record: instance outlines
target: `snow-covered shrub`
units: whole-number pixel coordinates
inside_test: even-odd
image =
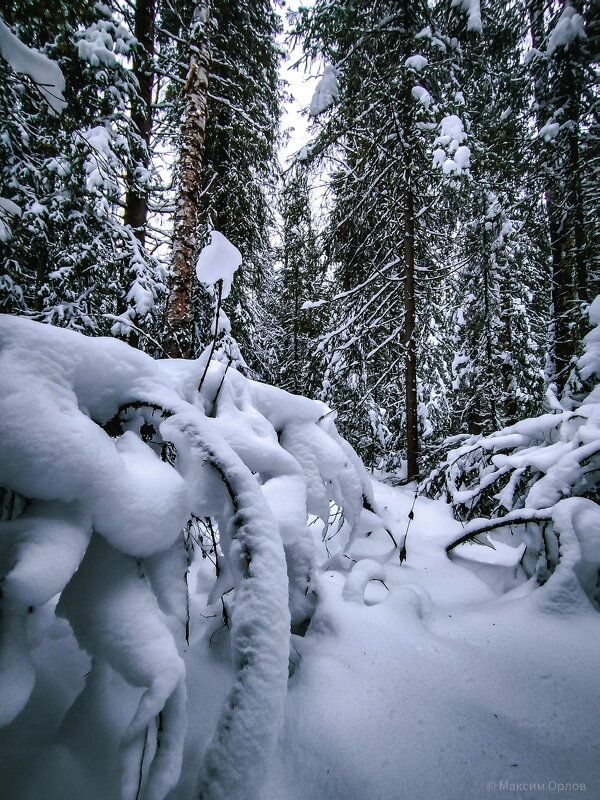
[[[0,645],[0,720],[3,725],[53,702],[59,708],[55,744],[64,755],[81,719],[93,727],[106,705],[120,706],[121,722],[103,741],[113,742],[114,752],[95,753],[106,771],[120,760],[121,797],[162,800],[176,784],[181,771],[186,724],[186,654],[190,607],[186,576],[192,557],[190,522],[201,520],[210,528],[219,568],[211,594],[215,603],[225,596],[231,617],[230,648],[236,674],[203,761],[200,790],[204,798],[251,798],[259,796],[264,764],[278,734],[286,692],[291,629],[301,630],[311,618],[318,595],[310,517],[327,525],[332,503],[343,511],[348,538],[372,531],[377,515],[371,484],[357,455],[338,434],[327,406],[247,379],[227,365],[214,360],[204,376],[208,353],[196,361],[155,360],[119,341],[85,336],[20,318],[0,316],[1,415],[0,420],[0,562],[2,582]],[[43,665],[44,670],[66,670],[65,621],[92,662],[81,694],[52,692],[47,672],[36,682],[35,651],[42,641],[54,643],[43,652],[57,663]],[[135,705],[129,708],[119,695],[118,680],[139,689]]]
[[[584,338],[585,352],[578,364],[579,377],[593,386],[580,402],[559,402],[551,388],[546,396],[551,412],[536,417],[522,420],[488,436],[457,436],[447,441],[451,446],[440,466],[430,474],[421,488],[435,496],[444,496],[451,504],[458,518],[467,523],[462,537],[448,547],[449,551],[461,543],[474,540],[479,535],[494,530],[517,531],[528,546],[521,563],[526,574],[545,584],[552,575],[553,596],[562,584],[577,578],[570,588],[581,585],[590,599],[596,602],[600,599],[598,588],[598,570],[600,566],[600,388],[597,381],[600,376],[600,295],[590,307],[591,332]]]

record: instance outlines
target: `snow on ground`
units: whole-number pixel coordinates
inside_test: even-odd
[[[508,794],[511,798],[600,797],[600,616],[581,589],[598,555],[584,559],[561,517],[561,564],[542,588],[527,580],[519,564],[524,546],[505,533],[489,534],[497,549],[467,543],[445,554],[463,530],[444,503],[414,496],[414,490],[375,483],[374,497],[366,475],[321,404],[247,380],[231,369],[225,382],[216,362],[195,405],[203,360],[157,362],[115,340],[94,339],[20,319],[4,319],[3,483],[33,500],[18,518],[1,523],[0,544],[6,563],[0,622],[0,667],[6,689],[0,701],[0,769],[3,797],[19,800],[198,800],[200,786],[223,800],[474,800]],[[234,628],[224,629],[213,564],[196,548],[187,581],[190,593],[190,643],[185,640],[187,553],[175,537],[190,514],[220,517],[221,542],[228,593],[223,596]],[[93,420],[111,420],[116,409],[138,397],[173,411],[158,427],[179,452],[174,471],[135,432],[134,418],[115,439]],[[226,496],[214,470],[226,476],[237,505],[235,538],[227,539]],[[334,516],[324,543],[317,517],[305,526],[307,512],[327,521],[332,497],[346,516]],[[400,542],[414,501],[414,514],[407,540],[408,560],[401,566],[391,536]],[[313,608],[313,589],[319,601],[305,635],[291,634],[289,683],[286,688],[289,625],[299,632]],[[586,514],[586,534],[597,533],[596,514]],[[592,501],[567,497],[561,507],[566,510]],[[581,406],[580,419],[591,419],[591,401]],[[582,364],[585,378],[597,368],[594,359]],[[321,569],[313,570],[312,535]],[[231,578],[247,563],[243,579]],[[286,585],[286,555],[292,592]]]
[[[400,566],[382,529],[355,541],[350,552],[371,559],[358,562],[365,582],[372,575],[385,581],[368,581],[362,603],[357,572],[344,569],[341,535],[322,543],[319,525],[311,526],[325,568],[319,578],[320,605],[304,637],[292,636],[290,679],[283,727],[260,800],[480,800],[487,798],[600,797],[600,615],[591,608],[573,608],[561,615],[540,610],[532,584],[514,579],[521,548],[497,545],[498,550],[465,544],[451,562],[444,547],[462,532],[445,503],[418,497],[408,536],[408,561]],[[58,709],[66,705],[60,693],[77,694],[90,667],[88,658],[78,649],[65,621],[58,618],[34,655],[42,706],[31,704],[11,726],[0,732],[1,771],[10,800],[81,800],[84,785],[86,800],[119,800],[118,774],[101,770],[102,761],[114,759],[115,731],[124,731],[140,697],[106,663],[59,727]],[[186,653],[188,726],[182,777],[168,800],[196,800],[202,752],[209,742],[235,677],[218,605],[206,605],[215,577],[209,560],[197,558],[189,575],[191,631]],[[410,488],[393,488],[376,482],[374,495],[402,531],[415,496]],[[108,684],[113,701],[106,703]]]
[[[321,604],[305,638],[293,637],[300,661],[289,684],[285,728],[264,800],[365,800],[405,798],[412,800],[477,800],[502,796],[536,798],[600,797],[600,684],[597,671],[600,660],[600,617],[592,607],[560,616],[539,611],[531,599],[535,590],[526,582],[500,595],[461,558],[449,561],[444,546],[460,534],[460,526],[441,502],[418,498],[408,537],[408,562],[401,566],[394,560],[385,564],[387,592],[380,582],[367,589],[365,605],[343,600],[344,575],[330,570],[321,576]],[[375,494],[403,527],[415,495],[408,489],[394,489],[378,483]],[[464,544],[469,559],[493,560],[493,549]],[[485,567],[494,570],[512,576],[514,566]],[[501,549],[499,561],[511,561]]]

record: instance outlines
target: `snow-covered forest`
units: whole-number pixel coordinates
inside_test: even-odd
[[[489,797],[600,797],[600,128],[600,17],[596,0],[317,0],[284,4],[278,0],[4,0],[0,13],[0,762],[2,796],[12,800],[476,800]],[[287,130],[284,116],[303,84],[311,87],[302,130]]]

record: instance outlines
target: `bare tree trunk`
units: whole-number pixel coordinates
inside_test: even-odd
[[[413,189],[410,177],[410,169],[407,169],[407,176],[405,190],[404,227],[405,311],[405,349],[406,434],[407,450],[407,479],[412,480],[418,477],[418,428],[417,405],[417,384],[415,326],[416,309],[415,294],[415,271],[414,248],[415,234]]]
[[[208,109],[208,86],[211,55],[208,27],[210,18],[210,0],[201,0],[194,9],[192,38],[193,46],[185,89],[185,110],[181,130],[181,145],[179,167],[179,194],[175,211],[170,289],[166,310],[165,350],[171,357],[189,357],[192,351],[194,264],[196,253],[199,202],[201,189],[201,177]]]
[[[152,59],[154,55],[154,42],[156,7],[156,0],[137,0],[134,15],[134,34],[139,44],[133,54],[133,72],[139,84],[139,102],[134,103],[131,113],[132,121],[140,137],[142,145],[136,153],[136,165],[147,171],[150,161],[150,139],[152,127],[152,94],[154,78]],[[131,227],[135,236],[144,248],[145,242],[148,207],[148,191],[139,181],[134,172],[130,170],[127,176],[128,189],[124,217],[124,224]],[[127,306],[127,294],[125,290],[117,304],[117,314],[125,313]],[[137,346],[139,342],[138,331],[131,330],[128,338],[130,345]]]
[[[567,67],[565,77],[568,86],[552,87],[547,64],[539,57],[535,62],[534,89],[537,105],[538,129],[548,121],[553,91],[563,95],[566,87],[568,99],[565,119],[574,121],[570,130],[560,131],[555,143],[556,151],[550,164],[541,159],[544,178],[552,267],[551,297],[552,301],[552,339],[550,346],[553,368],[552,380],[557,383],[560,392],[564,387],[572,364],[577,354],[579,333],[575,324],[577,320],[576,301],[585,302],[588,296],[585,258],[586,242],[581,185],[580,147],[576,122],[579,116],[579,88],[572,70]],[[544,20],[544,3],[539,0],[529,0],[528,9],[533,47],[541,51],[544,46],[545,27]]]

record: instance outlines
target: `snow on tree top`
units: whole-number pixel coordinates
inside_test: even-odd
[[[466,12],[468,16],[467,29],[480,33],[482,33],[482,28],[480,4],[480,0],[453,0],[452,7],[459,7],[461,11]]]
[[[331,65],[326,65],[324,69],[323,77],[318,83],[310,103],[309,116],[315,117],[333,105],[339,98],[339,93],[336,72],[335,68]]]
[[[239,250],[220,232],[213,230],[210,235],[211,239],[210,243],[204,247],[198,258],[196,266],[196,273],[199,281],[208,285],[213,285],[222,279],[222,298],[226,299],[230,291],[234,273],[242,262],[242,256]]]
[[[586,38],[582,16],[576,12],[572,6],[567,5],[564,9],[556,25],[549,38],[547,50],[548,55],[552,54],[558,46],[568,48],[571,43],[577,38],[582,39]]]
[[[28,75],[36,84],[38,89],[52,110],[60,114],[66,105],[63,94],[65,87],[65,80],[61,70],[57,64],[42,53],[26,46],[15,36],[4,22],[0,19],[0,54],[16,72]]]

